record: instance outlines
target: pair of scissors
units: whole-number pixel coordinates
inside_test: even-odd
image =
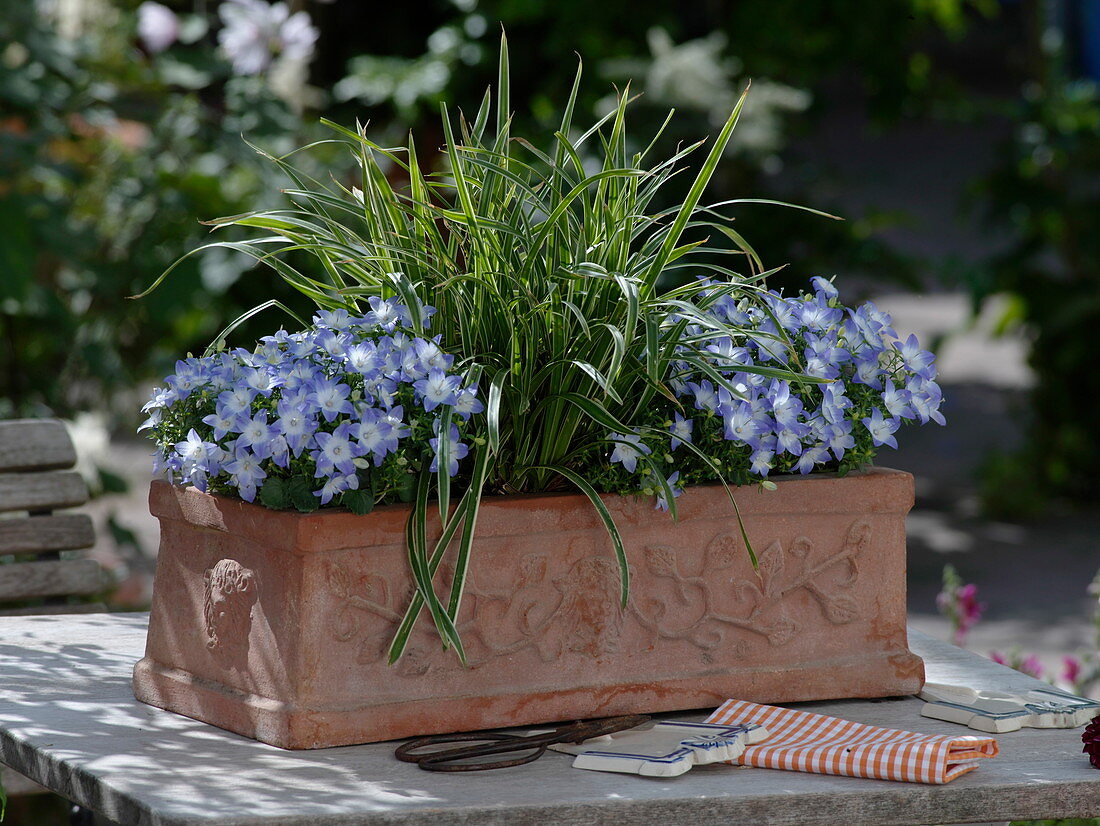
[[[421,737],[399,746],[395,753],[396,759],[416,764],[426,771],[451,772],[477,771],[518,766],[532,762],[542,756],[550,745],[561,743],[580,743],[593,738],[636,727],[651,719],[646,715],[627,715],[590,721],[580,721],[546,732],[529,735],[520,735],[497,732],[479,732]],[[531,752],[520,756],[480,762],[470,762],[477,758],[490,757],[514,752]],[[446,748],[450,743],[477,743],[473,745]]]

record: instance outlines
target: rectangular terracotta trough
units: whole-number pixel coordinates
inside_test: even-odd
[[[633,713],[713,707],[728,698],[776,702],[916,693],[923,682],[923,663],[906,646],[904,517],[914,501],[911,475],[875,467],[860,475],[781,479],[777,490],[735,489],[745,526],[761,561],[758,573],[751,568],[729,500],[721,487],[690,489],[679,499],[680,521],[654,510],[652,499],[610,496],[605,499],[623,536],[632,572],[630,603],[620,608],[618,572],[607,533],[585,497],[565,494],[486,498],[481,510],[468,585],[458,624],[471,663],[466,669],[441,645],[425,614],[403,659],[387,666],[386,650],[412,591],[404,544],[405,506],[386,506],[362,517],[339,511],[300,514],[273,510],[154,481],[149,504],[161,523],[161,540],[146,655],[135,667],[134,690],[138,699],[277,746],[316,748],[427,734]]]

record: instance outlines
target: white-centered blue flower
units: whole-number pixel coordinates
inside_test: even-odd
[[[254,501],[258,485],[268,476],[262,467],[262,460],[243,447],[235,452],[233,461],[226,464],[224,469],[231,475],[231,482],[237,489],[242,499],[249,502]]]
[[[766,477],[771,469],[774,467],[774,451],[766,448],[759,448],[751,454],[751,464],[750,471],[760,477]]]
[[[772,413],[778,423],[792,428],[797,422],[804,408],[801,399],[796,395],[791,393],[789,382],[777,379],[772,381],[768,392],[768,396],[771,403]]]
[[[249,448],[258,458],[263,459],[267,458],[271,455],[272,447],[271,440],[278,433],[268,422],[268,413],[267,409],[262,409],[252,417],[242,422],[239,435],[234,444],[235,453],[244,448]]]
[[[855,382],[867,385],[878,390],[882,388],[881,377],[882,372],[878,354],[871,354],[870,357],[857,356],[855,365],[856,369],[853,378]]]
[[[811,472],[816,465],[825,463],[830,458],[828,449],[822,445],[815,445],[804,450],[796,463],[795,468],[798,472],[805,475]]]
[[[362,449],[373,456],[375,464],[379,467],[387,454],[397,449],[398,441],[395,430],[388,414],[376,408],[369,408],[363,411],[360,422],[352,432]]]
[[[440,368],[432,368],[426,378],[414,382],[413,386],[423,400],[425,411],[431,411],[440,405],[453,405],[457,400],[457,394],[460,388],[461,380],[458,376],[448,375]]]
[[[775,432],[777,443],[777,452],[781,454],[785,452],[797,457],[803,452],[802,433],[793,427],[784,425],[779,427]]]
[[[454,413],[458,415],[464,420],[468,420],[471,415],[480,413],[484,411],[484,405],[477,397],[477,384],[468,387],[459,392],[453,406]]]
[[[671,490],[673,498],[679,498],[683,492],[682,488],[679,484],[679,479],[680,475],[679,471],[675,471],[665,480]],[[665,511],[669,511],[669,504],[663,490],[657,487],[655,509]]]
[[[887,445],[896,449],[898,445],[893,435],[900,426],[900,419],[894,418],[884,418],[880,408],[872,408],[871,417],[864,417],[861,421],[872,437],[872,441],[875,446],[882,446]]]
[[[828,299],[834,299],[839,297],[839,291],[831,281],[820,276],[815,276],[810,279],[814,290]]]
[[[344,475],[335,475],[327,477],[321,489],[313,492],[315,496],[319,497],[321,506],[329,504],[334,497],[350,489],[358,489],[358,478],[355,473]]]
[[[314,405],[326,422],[331,423],[338,416],[342,414],[350,414],[354,412],[349,398],[351,391],[349,386],[337,380],[324,377],[312,379],[309,385],[310,391],[307,397],[308,401]]]
[[[840,422],[830,423],[826,429],[824,437],[829,448],[838,461],[842,461],[846,451],[855,447],[856,443],[852,433],[852,423],[846,419]]]
[[[201,438],[194,428],[190,428],[186,440],[175,445],[176,453],[186,466],[191,466],[202,462],[206,459],[208,447],[212,446]]]
[[[346,475],[355,473],[354,459],[364,454],[363,448],[353,441],[350,422],[342,422],[332,433],[319,431],[313,435],[318,448],[312,453],[317,469],[317,476],[331,475],[334,468]]]
[[[356,372],[364,375],[374,373],[381,369],[383,361],[379,354],[377,345],[369,341],[364,341],[349,347],[346,354],[348,366]]]
[[[744,402],[732,408],[724,418],[724,435],[725,439],[745,444],[752,444],[756,439],[759,433],[757,420],[754,418],[751,406]]]
[[[913,418],[915,414],[909,404],[911,394],[906,389],[899,389],[891,380],[886,379],[882,397],[883,403],[887,411],[891,416],[899,418]]]
[[[440,337],[431,340],[415,339],[413,343],[413,349],[418,360],[428,370],[432,369],[449,370],[454,362],[454,357],[443,352],[439,345]]]
[[[692,419],[686,418],[678,412],[675,412],[673,421],[669,428],[671,435],[669,445],[671,450],[675,450],[684,443],[691,443],[694,423]]]
[[[901,355],[904,363],[907,368],[922,377],[930,380],[935,378],[934,357],[932,353],[921,349],[915,334],[911,334],[905,342],[895,342],[894,346]]]
[[[643,455],[651,454],[651,449],[641,441],[641,437],[637,434],[608,433],[607,440],[615,443],[609,461],[621,463],[629,473],[635,473],[638,459]]]
[[[243,378],[248,387],[255,391],[260,395],[268,397],[279,382],[277,378],[267,369],[253,368],[247,368],[243,374]]]
[[[687,382],[686,387],[695,397],[695,408],[702,410],[707,410],[711,412],[717,411],[719,400],[718,394],[711,382],[703,378],[700,382]]]
[[[219,394],[216,401],[222,406],[225,416],[239,417],[250,413],[253,399],[258,395],[256,390],[247,386],[236,386]]]
[[[308,448],[312,437],[317,427],[317,421],[305,412],[299,404],[295,404],[285,398],[279,402],[277,409],[278,418],[274,424],[275,431],[285,438],[287,445],[295,457],[300,456],[304,450]]]
[[[449,431],[447,444],[448,456],[448,475],[452,477],[457,474],[459,467],[459,461],[467,456],[469,452],[469,447],[459,441],[459,432],[456,425],[452,424]],[[434,457],[429,468],[430,472],[438,472],[439,466],[440,438],[433,438],[429,440]]]
[[[329,329],[320,333],[315,340],[317,347],[323,352],[330,356],[335,357],[344,356],[348,345],[347,339],[337,331]]]
[[[922,424],[926,424],[930,420],[934,421],[941,425],[945,424],[945,418],[939,410],[943,400],[941,389],[935,381],[922,379],[918,376],[913,376],[907,383],[906,388],[909,392],[910,402],[916,415]]]
[[[403,312],[398,307],[398,302],[395,298],[387,300],[373,296],[368,299],[371,310],[365,314],[365,319],[371,324],[378,326],[389,332],[407,317],[407,311]]]
[[[352,321],[349,313],[346,309],[340,308],[333,310],[322,310],[315,314],[313,320],[315,325],[320,328],[329,328],[334,330],[341,331],[351,326]]]
[[[825,419],[833,424],[846,419],[846,411],[852,407],[852,403],[844,391],[844,386],[842,382],[832,382],[824,386],[821,412]]]

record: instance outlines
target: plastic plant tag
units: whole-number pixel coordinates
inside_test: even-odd
[[[962,724],[972,729],[994,733],[1012,732],[1023,727],[1046,728],[1074,728],[1085,724],[1100,711],[1100,702],[1080,697],[1052,688],[1042,688],[1020,693],[976,690],[968,687],[933,683],[926,683],[920,695],[925,702],[921,712],[922,716]]]
[[[645,776],[672,777],[685,773],[694,766],[732,760],[741,755],[746,746],[762,742],[767,736],[767,731],[758,724],[723,725],[675,721],[663,721],[587,741],[578,745],[561,744],[550,746],[555,750],[577,755],[573,763],[574,768],[636,774]]]

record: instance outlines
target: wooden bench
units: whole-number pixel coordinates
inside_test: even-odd
[[[81,475],[68,469],[76,464],[76,453],[65,426],[58,420],[0,420],[0,615],[79,613],[106,611],[104,603],[89,601],[104,590],[107,582],[99,562],[73,553],[94,545],[93,523],[87,514],[54,513],[58,510],[83,505],[89,497]],[[18,774],[0,767],[0,779],[9,796],[46,791],[41,786]]]
[[[64,425],[56,420],[12,420],[0,422],[0,615],[51,613],[79,613],[105,610],[105,605],[88,600],[103,591],[107,582],[99,562],[70,553],[94,545],[93,523],[88,515],[54,512],[86,503],[89,494],[80,474],[67,470],[76,464],[76,453]]]

